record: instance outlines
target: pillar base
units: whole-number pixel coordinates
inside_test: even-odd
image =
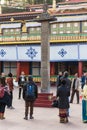
[[[50,93],[50,89],[46,88],[41,88],[41,93]]]

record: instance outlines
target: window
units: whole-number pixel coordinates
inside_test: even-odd
[[[54,25],[51,27],[56,28],[56,24],[52,24]]]
[[[55,31],[53,31],[52,34],[57,34],[57,32]]]
[[[70,27],[70,23],[67,23],[67,27]]]
[[[6,32],[8,32],[7,28],[5,31]]]
[[[74,23],[74,26],[77,27],[78,27],[78,23]]]
[[[58,32],[61,34],[63,34],[63,31]]]
[[[13,75],[16,75],[16,71],[17,67],[16,62],[4,62],[4,66],[3,70],[4,68],[4,72],[7,76],[10,71]]]
[[[14,30],[12,29],[9,31],[14,32]]]
[[[40,31],[40,29],[41,28],[37,27],[37,31]]]
[[[31,28],[31,31],[34,31],[34,28]]]
[[[87,22],[84,22],[84,26],[87,26]]]
[[[75,30],[74,33],[79,33],[79,31],[77,30]]]
[[[63,24],[59,24],[59,27],[62,28],[63,28]]]
[[[87,33],[87,30],[82,31],[86,33]]]
[[[32,65],[32,75],[40,75],[40,62],[33,62]]]
[[[72,33],[69,31],[67,31],[67,33]]]

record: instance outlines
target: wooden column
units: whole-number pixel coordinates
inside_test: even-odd
[[[83,69],[83,65],[82,61],[79,61],[78,64],[78,76],[81,77],[83,72],[82,67]]]
[[[50,65],[50,69],[51,67],[50,71],[50,75],[54,75],[55,73],[55,71],[54,62],[51,62]]]
[[[17,80],[20,75],[21,71],[20,62],[17,62]]]

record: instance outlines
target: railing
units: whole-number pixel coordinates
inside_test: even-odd
[[[83,33],[79,33],[77,34],[57,34],[59,35],[55,34],[51,34],[51,40],[62,40],[60,41],[64,40],[68,40],[66,41],[71,40],[73,41],[78,40],[87,40],[87,34],[85,33],[81,34]]]
[[[41,82],[41,76],[33,76],[33,80],[36,82]],[[56,82],[57,78],[57,76],[55,74],[54,76],[50,76],[50,82]],[[69,79],[73,80],[71,79],[75,77],[70,75],[69,78]]]
[[[25,34],[21,35],[17,34],[19,35],[12,35],[8,36],[10,35],[6,36],[0,36],[0,42],[4,42],[2,41],[7,42],[13,41],[11,42],[17,41],[15,42],[22,41],[31,41],[38,40],[36,41],[40,40],[39,41],[41,40],[41,36],[37,34],[31,34],[33,35]]]
[[[0,36],[0,42],[2,45],[2,42],[8,42],[6,43],[11,42],[11,43],[14,42],[24,42],[24,44],[27,40],[27,42],[31,41],[29,42],[34,41],[32,42],[39,41],[40,42],[41,41],[41,37],[40,34],[23,34],[19,35],[20,34],[16,35],[4,36]],[[87,41],[87,34],[85,33],[80,34],[82,33],[78,34],[51,34],[50,37],[50,41],[52,42],[56,41],[54,42],[58,41],[62,41],[61,42],[65,40],[66,41],[67,39],[67,42],[71,40],[72,41],[77,41],[75,40],[79,41],[77,40],[82,41]]]

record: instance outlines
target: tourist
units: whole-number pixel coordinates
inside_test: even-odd
[[[12,73],[9,73],[8,76],[7,80],[6,80],[9,90],[11,100],[11,104],[10,107],[7,108],[14,109],[13,105],[12,107],[13,94],[14,87],[12,86],[14,86],[13,83],[13,77]]]
[[[79,93],[80,81],[78,77],[78,74],[76,72],[75,75],[73,76],[75,76],[72,80],[71,89],[72,91],[71,96],[70,103],[73,103],[73,101],[75,93],[76,93],[77,99],[77,104],[79,104]]]
[[[27,120],[28,120],[28,113],[30,115],[30,119],[31,119],[35,118],[33,117],[33,113],[34,103],[36,99],[38,96],[38,89],[36,84],[34,83],[33,78],[34,77],[30,76],[28,77],[28,81],[23,88],[23,98],[25,101],[25,115],[24,119]],[[30,108],[30,113],[28,112],[29,110],[29,106]]]
[[[60,71],[57,77],[57,79],[56,84],[57,88],[61,85],[61,81],[62,75],[63,75],[61,71]]]
[[[18,80],[19,90],[19,92],[18,99],[22,98],[21,97],[21,95],[23,87],[27,80],[25,75],[24,71],[22,71],[20,76]]]
[[[63,79],[62,78],[61,85],[62,86],[58,87],[57,92],[58,103],[59,111],[60,123],[67,123],[68,122],[68,118],[67,111],[69,108],[69,102],[68,97],[70,96],[70,92],[68,90],[66,86],[66,81]]]
[[[82,118],[83,122],[86,122],[87,124],[87,80],[86,78],[86,82],[84,86],[83,85],[82,97],[83,97],[82,100]]]
[[[0,120],[2,120],[6,118],[4,117],[6,105],[9,106],[10,106],[11,100],[10,99],[9,92],[7,86],[6,87],[1,77],[0,80]]]

